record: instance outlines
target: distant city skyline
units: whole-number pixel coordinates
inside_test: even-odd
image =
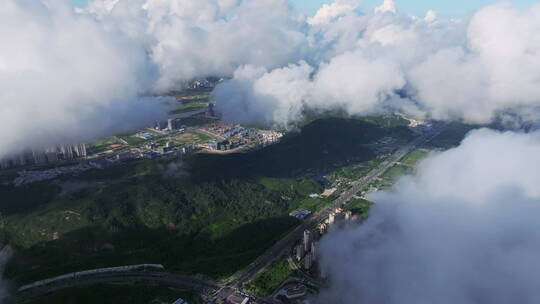
[[[434,10],[442,16],[451,17],[458,17],[465,16],[487,5],[498,3],[504,1],[490,0],[451,0],[443,1],[421,0],[396,0],[398,10],[403,13],[409,13],[417,15],[423,15],[429,10]],[[308,15],[313,15],[321,7],[325,4],[331,3],[334,0],[289,0],[298,11]],[[540,3],[540,1],[534,0],[515,0],[511,1],[515,6],[522,8],[527,7],[535,3]],[[364,0],[361,7],[365,10],[371,9],[381,4],[383,0]],[[82,7],[92,0],[71,0],[75,6]],[[93,0],[97,2],[102,0]]]

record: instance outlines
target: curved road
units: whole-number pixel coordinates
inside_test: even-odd
[[[76,279],[70,279],[62,280],[49,284],[28,289],[20,292],[16,294],[17,300],[21,302],[33,298],[39,297],[53,292],[72,287],[99,284],[107,284],[130,285],[132,284],[157,285],[173,287],[181,289],[187,289],[205,293],[219,290],[221,288],[216,282],[208,281],[194,277],[178,275],[165,272],[130,271],[132,272],[116,272],[82,276]]]

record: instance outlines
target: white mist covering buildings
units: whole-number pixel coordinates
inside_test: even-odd
[[[345,304],[372,303],[400,304],[407,303],[482,303],[503,304],[517,302],[524,304],[536,304],[540,298],[538,283],[540,247],[540,225],[538,219],[540,212],[540,169],[540,133],[504,132],[482,129],[472,131],[459,146],[430,156],[418,165],[415,174],[401,178],[391,190],[380,191],[369,196],[375,203],[370,210],[370,217],[360,226],[333,233],[322,239],[320,248],[322,268],[328,272],[332,282],[331,287],[320,294],[317,303],[341,303]]]
[[[312,237],[311,236],[311,231],[309,230],[305,230],[303,236],[303,243],[304,249],[307,253],[310,250],[311,246]]]
[[[68,141],[87,141],[164,118],[163,108],[148,94],[174,90],[180,84],[210,76],[233,76],[219,84],[215,91],[218,109],[231,121],[265,122],[288,126],[301,119],[306,108],[319,110],[342,109],[351,114],[366,115],[388,111],[401,111],[420,117],[488,122],[507,109],[523,119],[538,118],[540,62],[540,44],[537,39],[540,5],[519,9],[507,2],[489,6],[462,20],[446,20],[429,11],[425,17],[399,13],[395,1],[386,0],[374,11],[361,12],[360,0],[336,0],[324,6],[311,18],[299,17],[284,0],[246,1],[200,0],[196,1],[126,0],[92,1],[88,8],[75,10],[67,1],[27,1],[3,0],[0,9],[0,28],[6,30],[0,41],[0,76],[2,80],[0,98],[1,111],[0,157],[11,154],[27,144],[39,146]],[[32,122],[30,127],[27,118],[32,113]],[[208,86],[204,81],[195,86]],[[36,39],[15,39],[29,36]]]
[[[53,164],[61,160],[72,160],[78,158],[85,158],[87,155],[87,146],[83,142],[82,144],[70,145],[65,145],[40,149],[34,149],[20,154],[16,156],[8,157],[3,158],[0,162],[0,168],[3,169],[20,166],[33,165]]]
[[[344,212],[342,208],[337,208],[331,212],[326,220],[319,224],[315,230],[304,230],[302,238],[299,244],[294,247],[293,254],[297,261],[302,263],[302,267],[306,270],[311,270],[314,264],[319,257],[319,239],[327,233],[329,229],[335,229],[335,227],[345,225],[349,222],[355,221],[360,217],[353,215],[351,210]],[[322,269],[318,270],[322,273]]]

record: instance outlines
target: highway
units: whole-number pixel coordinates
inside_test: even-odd
[[[49,284],[28,289],[17,293],[16,296],[18,302],[23,302],[30,299],[40,297],[50,293],[68,288],[80,286],[99,284],[138,285],[136,284],[151,285],[156,285],[174,287],[180,289],[193,290],[202,293],[214,292],[221,288],[217,283],[193,277],[178,275],[166,272],[131,271],[132,272],[121,272],[105,273],[80,277],[76,279],[70,279],[62,280]]]
[[[397,150],[377,167],[371,171],[362,179],[354,183],[350,189],[342,193],[332,204],[308,218],[293,230],[286,235],[248,266],[235,274],[224,283],[233,288],[240,288],[243,284],[248,282],[252,279],[260,272],[283,256],[287,254],[298,240],[302,238],[304,230],[316,228],[318,224],[328,217],[329,214],[337,208],[341,206],[359,192],[362,188],[370,183],[380,176],[402,158],[406,155],[414,150],[421,145],[429,141],[436,136],[442,131],[443,127],[435,128],[432,131],[415,139]]]
[[[321,222],[336,208],[341,206],[355,195],[364,187],[380,176],[406,155],[421,145],[429,141],[441,132],[443,128],[436,128],[431,132],[415,139],[406,145],[400,148],[360,180],[354,183],[350,189],[342,193],[332,204],[308,218],[293,230],[288,233],[247,267],[222,282],[213,282],[195,277],[179,275],[166,272],[132,271],[124,272],[103,273],[94,275],[82,276],[75,279],[60,280],[50,284],[35,287],[16,293],[17,301],[23,302],[29,299],[39,297],[53,292],[72,287],[96,284],[114,284],[125,285],[134,284],[157,285],[193,290],[203,293],[216,292],[225,287],[241,291],[242,285],[255,277],[255,275],[289,252],[297,241],[303,237],[303,231],[307,229],[314,229]],[[272,299],[262,299],[248,295],[262,303],[273,304]]]

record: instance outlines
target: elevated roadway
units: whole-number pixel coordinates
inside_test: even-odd
[[[135,285],[139,284],[167,286],[182,289],[191,290],[206,294],[217,293],[224,288],[230,288],[241,292],[241,288],[243,284],[253,279],[255,275],[288,253],[296,242],[303,237],[303,231],[307,229],[314,229],[321,222],[336,208],[341,206],[355,195],[364,187],[379,177],[387,170],[409,153],[439,134],[444,127],[437,128],[425,135],[417,138],[400,148],[360,180],[354,183],[350,189],[344,192],[329,206],[321,210],[308,218],[298,226],[283,237],[247,267],[222,282],[215,282],[196,277],[179,275],[165,272],[136,271],[104,273],[56,281],[50,284],[38,286],[21,291],[16,294],[16,299],[21,302],[57,291],[73,287],[100,284]],[[270,304],[275,302],[271,299],[262,299],[243,293],[260,302]]]
[[[283,256],[287,254],[298,240],[302,238],[304,230],[316,228],[318,224],[328,217],[330,213],[348,201],[364,187],[383,174],[405,156],[423,144],[429,141],[439,134],[444,128],[444,126],[434,127],[430,132],[416,138],[404,146],[400,148],[360,180],[354,183],[350,189],[342,193],[332,204],[316,213],[304,221],[298,226],[287,234],[253,262],[245,268],[235,274],[224,283],[233,288],[240,288],[243,284],[248,282],[254,278],[256,274],[260,272]]]
[[[99,284],[134,285],[155,285],[172,287],[180,289],[191,290],[203,293],[212,293],[221,288],[218,283],[194,277],[179,275],[163,272],[131,271],[129,272],[123,272],[103,273],[56,281],[50,284],[38,286],[21,291],[16,294],[17,301],[22,302],[34,298],[38,298],[47,294],[69,288]]]

